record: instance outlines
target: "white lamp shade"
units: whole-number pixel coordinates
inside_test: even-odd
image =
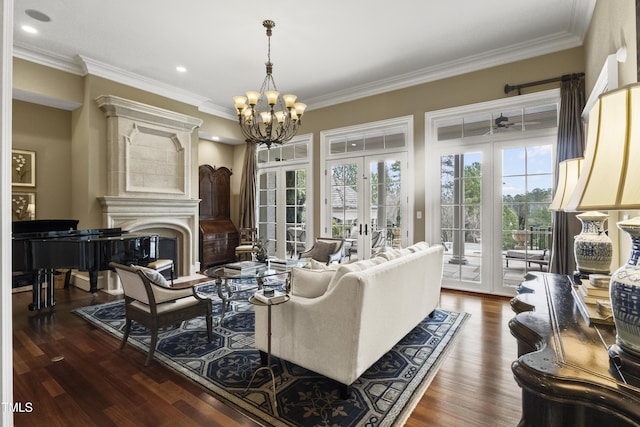
[[[584,165],[575,190],[566,207],[566,211],[615,210],[627,210],[640,209],[640,84],[634,84],[624,88],[603,94],[590,112],[587,133],[587,142]]]
[[[575,189],[579,178],[583,162],[583,158],[572,158],[559,163],[558,175],[558,183],[555,195],[553,200],[549,207],[550,210],[559,211],[565,210],[569,202],[569,200]]]

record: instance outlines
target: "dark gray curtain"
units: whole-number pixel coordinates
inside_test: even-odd
[[[255,219],[256,218],[255,211],[256,183],[256,160],[257,144],[247,141],[240,190],[240,228],[256,228]]]
[[[584,77],[580,78],[565,78],[561,84],[561,100],[558,129],[557,150],[557,159],[558,163],[565,160],[583,156],[585,142],[584,128],[581,115],[585,105]],[[574,236],[580,233],[581,225],[575,213],[563,212],[555,212],[553,220],[552,249],[549,272],[561,274],[572,274],[576,269],[573,247]]]

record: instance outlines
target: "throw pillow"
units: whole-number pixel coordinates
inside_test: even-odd
[[[323,295],[326,291],[335,271],[327,269],[323,270],[315,270],[296,267],[293,267],[291,271],[291,293],[294,295],[306,298],[315,298]]]
[[[375,258],[379,257],[383,258],[387,260],[391,260],[397,258],[402,255],[401,250],[399,249],[389,249],[385,251],[380,253]]]
[[[407,248],[408,249],[412,252],[416,252],[427,249],[429,248],[429,244],[423,241],[422,241],[412,245]]]
[[[163,287],[170,288],[171,284],[167,282],[163,275],[157,271],[143,266],[132,265],[132,267],[137,269],[143,273],[148,279],[150,281],[155,284]]]
[[[325,263],[318,261],[314,259],[310,259],[309,263],[308,265],[310,269],[315,270],[331,270],[336,271],[339,266],[339,264],[335,264],[335,263],[327,265],[325,261]]]
[[[361,271],[384,262],[387,261],[385,258],[379,257],[375,257],[367,260],[362,260],[355,262],[347,264],[342,264],[337,270],[331,280],[328,286],[329,290],[333,288],[339,281],[343,276],[349,273]]]

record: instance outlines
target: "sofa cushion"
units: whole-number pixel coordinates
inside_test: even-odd
[[[316,270],[298,267],[293,267],[291,270],[291,293],[294,295],[309,298],[315,298],[324,294],[326,291],[331,280],[335,273],[335,270],[329,269]]]
[[[416,243],[408,247],[407,249],[412,252],[417,252],[421,250],[424,250],[429,248],[429,244],[423,241]]]
[[[387,260],[391,260],[397,258],[401,256],[405,253],[403,249],[388,249],[384,251],[379,253],[376,257],[377,258],[378,257],[383,258]]]
[[[327,289],[330,290],[335,286],[344,275],[353,272],[362,271],[373,266],[380,264],[388,260],[381,257],[375,257],[367,260],[361,260],[356,262],[345,264],[340,265],[333,276],[329,284]]]
[[[306,266],[310,269],[315,270],[330,270],[335,271],[339,268],[339,264],[331,264],[327,265],[326,262],[321,262],[316,260],[312,258]]]
[[[142,266],[136,265],[132,265],[132,267],[142,272],[146,276],[148,280],[157,285],[169,288],[172,286],[165,278],[161,273],[156,270]]]
[[[545,258],[545,251],[535,250],[527,250],[529,251],[521,250],[508,250],[506,256],[509,258],[513,258],[533,260],[541,260]]]

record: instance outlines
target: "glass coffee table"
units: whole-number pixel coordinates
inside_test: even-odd
[[[230,272],[222,265],[209,268],[204,271],[205,275],[212,278],[216,282],[217,293],[222,302],[222,309],[219,323],[221,325],[230,302],[233,300],[234,294],[238,291],[232,287],[232,280],[255,280],[257,289],[261,289],[265,286],[269,286],[269,283],[264,281],[268,278],[275,278],[282,275],[287,294],[290,290],[290,268],[284,269],[267,269],[256,272],[247,273],[235,272]],[[243,288],[242,291],[246,291],[252,288]],[[279,282],[278,286],[283,282]]]

